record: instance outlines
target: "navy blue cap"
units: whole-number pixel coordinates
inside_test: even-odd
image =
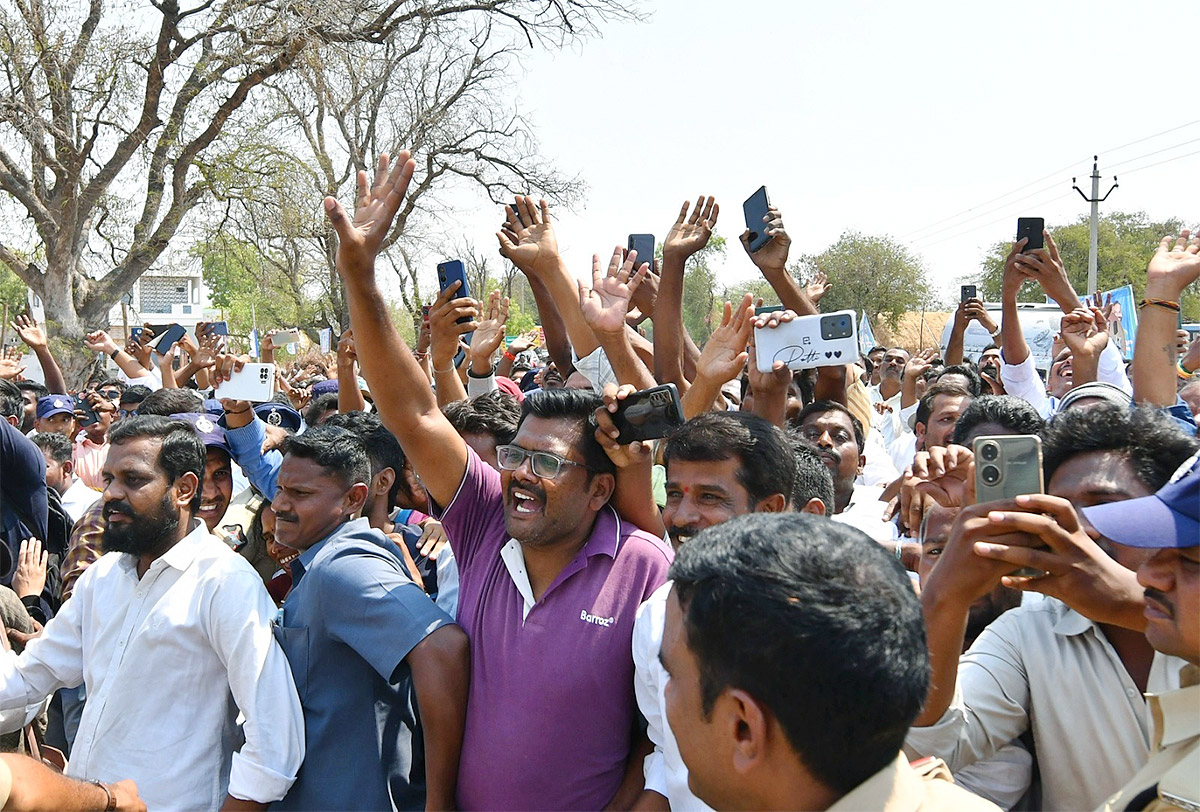
[[[232,450],[227,441],[224,429],[220,426],[206,413],[177,413],[170,416],[174,419],[178,419],[190,423],[199,436],[206,448],[217,448],[232,456]]]
[[[1084,515],[1102,535],[1122,545],[1144,548],[1188,548],[1200,546],[1200,453],[1185,462],[1167,484],[1156,493],[1149,496],[1083,508]]]
[[[204,412],[212,416],[220,418],[224,414],[224,410],[219,400],[215,399],[205,399],[203,403]]]
[[[335,379],[320,381],[312,386],[311,394],[313,398],[329,393],[335,393],[339,392],[338,381]]]
[[[302,419],[300,413],[289,405],[282,404],[277,402],[268,402],[255,405],[253,409],[257,417],[267,424],[280,427],[293,432],[298,431],[302,423]]]
[[[44,419],[59,414],[66,413],[74,415],[76,406],[75,399],[68,395],[62,394],[53,394],[38,399],[36,410],[36,419]]]

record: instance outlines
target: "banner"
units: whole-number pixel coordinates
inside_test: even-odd
[[[328,327],[319,329],[320,352],[325,355],[331,351],[332,329]]]
[[[1108,296],[1112,296],[1114,307],[1113,319],[1109,326],[1110,338],[1115,341],[1118,349],[1122,351],[1125,360],[1132,360],[1138,323],[1136,304],[1134,297],[1134,292],[1130,284],[1119,288],[1101,293],[1102,301],[1106,300]],[[1119,307],[1119,318],[1117,311]]]
[[[249,333],[249,348],[250,354],[256,361],[261,358],[259,339],[257,328],[252,328]]]
[[[868,318],[864,311],[859,328],[858,335],[860,354],[865,357],[871,349],[877,346],[876,340]]]

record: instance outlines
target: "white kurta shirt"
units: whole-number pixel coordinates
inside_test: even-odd
[[[294,780],[304,754],[303,716],[290,669],[270,630],[276,610],[259,577],[248,563],[197,522],[195,528],[156,561],[139,581],[134,555],[107,553],[82,574],[71,597],[19,657],[8,651],[0,659],[0,710],[23,706],[62,688],[86,683],[88,695],[67,773],[76,778],[114,782],[128,777],[136,781],[141,798],[154,810],[216,810],[227,794],[264,803],[282,798]],[[241,730],[236,723],[239,709],[246,719]]]

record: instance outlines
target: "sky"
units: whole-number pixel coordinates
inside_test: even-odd
[[[693,0],[645,1],[645,22],[607,24],[598,38],[561,52],[534,51],[527,56],[518,102],[533,124],[546,158],[587,184],[587,194],[573,212],[560,211],[559,242],[569,266],[579,277],[589,273],[592,253],[606,254],[631,233],[653,232],[661,242],[685,198],[715,194],[722,210],[716,232],[731,241],[718,277],[725,284],[752,278],[756,272],[735,240],[745,227],[740,203],[764,183],[785,220],[796,253],[820,253],[847,230],[895,237],[922,259],[936,288],[945,296],[976,277],[988,246],[1013,237],[1018,216],[1043,216],[1049,225],[1071,222],[1089,210],[1070,182],[1089,192],[1092,156],[1099,153],[1102,196],[1117,174],[1120,184],[1100,211],[1144,211],[1156,219],[1177,216],[1192,224],[1200,220],[1200,110],[1195,103],[1195,2],[1123,2],[885,3],[782,0],[770,4]],[[468,237],[480,248],[495,247],[496,210],[482,201],[462,200]]]

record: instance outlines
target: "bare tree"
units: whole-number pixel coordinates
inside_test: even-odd
[[[484,33],[499,25],[529,44],[556,46],[591,33],[605,20],[635,14],[619,0],[327,0],[315,4],[278,0],[87,0],[0,0],[0,80],[8,87],[0,100],[0,191],[14,223],[0,242],[0,259],[42,297],[56,330],[70,339],[103,320],[107,310],[167,249],[192,210],[206,200],[234,197],[262,180],[258,168],[246,162],[246,145],[262,132],[259,120],[269,84],[282,88],[301,67],[310,69],[339,48],[348,56],[382,49],[437,60],[425,51],[445,24],[469,25]],[[449,158],[426,166],[426,176],[455,170]],[[466,139],[449,147],[459,153],[485,149]],[[355,140],[363,148],[377,145],[375,137]],[[501,120],[486,127],[502,129],[510,123]]]

